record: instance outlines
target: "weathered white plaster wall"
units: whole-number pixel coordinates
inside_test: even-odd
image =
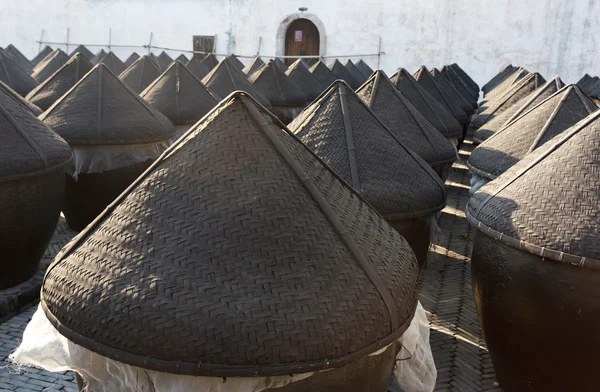
[[[255,54],[262,36],[262,55],[276,55],[276,31],[284,17],[298,12],[298,7],[309,7],[307,12],[317,16],[322,22],[327,34],[327,55],[377,52],[379,37],[383,40],[382,68],[390,74],[400,65],[414,72],[420,65],[435,66],[456,61],[480,83],[485,82],[501,68],[510,62],[541,72],[547,79],[557,73],[567,82],[576,82],[583,73],[600,74],[600,55],[595,42],[600,36],[600,0],[366,0],[360,1],[318,0],[29,0],[0,0],[0,45],[14,44],[30,57],[36,55],[41,28],[45,29],[45,40],[65,41],[66,27],[70,27],[70,41],[76,43],[108,43],[108,28],[112,28],[112,43],[141,45],[148,42],[150,32],[154,33],[154,45],[191,50],[192,35],[217,34],[217,49],[219,53]],[[125,58],[131,51],[144,52],[139,49],[115,49],[120,57]],[[377,58],[364,58],[375,68]]]

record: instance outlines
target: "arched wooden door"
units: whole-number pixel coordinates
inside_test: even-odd
[[[297,19],[289,25],[286,32],[285,51],[285,56],[319,55],[320,41],[320,36],[317,28],[309,19]],[[285,63],[289,66],[291,64],[297,59],[293,58],[285,59]]]

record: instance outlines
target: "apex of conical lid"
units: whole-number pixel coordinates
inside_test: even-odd
[[[305,106],[308,100],[306,95],[300,87],[291,81],[285,73],[277,66],[273,60],[270,60],[248,78],[249,82],[253,84],[259,91],[263,92],[266,98],[270,101],[272,105],[293,106]]]
[[[135,52],[133,52],[124,62],[124,64],[128,67],[130,67],[136,60],[140,58],[140,55]]]
[[[111,51],[107,53],[105,57],[101,59],[100,63],[104,64],[107,68],[111,70],[112,73],[118,76],[127,68],[125,64]]]
[[[173,61],[173,59],[164,51],[162,51],[157,58],[159,62],[160,68],[160,69],[164,71],[165,70],[170,66]]]
[[[336,75],[327,67],[323,61],[319,60],[314,64],[309,69],[312,74],[325,86],[329,86],[338,79],[337,78]]]
[[[213,96],[199,80],[180,62],[176,61],[169,66],[166,71],[153,81],[140,95],[140,96],[163,114],[176,125],[183,125],[194,124],[213,108],[218,103]]]
[[[208,54],[202,58],[202,63],[209,67],[210,70],[214,69],[219,63],[219,61],[214,54],[210,53]]]
[[[343,65],[359,84],[360,85],[362,85],[368,78],[368,76],[364,76],[350,59],[348,59]]]
[[[86,47],[83,45],[79,45],[71,52],[70,57],[72,57],[78,53],[85,57],[86,60],[90,61],[94,58],[94,54]]]
[[[402,143],[416,153],[432,166],[444,165],[453,162],[457,159],[457,151],[450,141],[442,136],[425,118],[395,87],[383,71],[377,70],[356,93]]]
[[[598,109],[596,105],[575,85],[570,85],[563,88],[523,114],[505,126],[489,138],[473,151],[468,162],[469,168],[477,174],[486,178],[493,179],[505,172],[528,154],[539,148],[571,127]]]
[[[441,73],[437,68],[432,68],[431,73],[432,78],[436,81],[443,95],[449,100],[451,100],[459,105],[459,106],[465,113],[470,114],[474,112],[473,106],[468,102],[451,86],[447,80]]]
[[[391,133],[379,119],[362,101],[343,80],[338,80],[289,124],[289,128],[298,136],[300,140],[347,182],[363,195],[376,210],[390,219],[399,220],[429,215],[440,210],[445,206],[446,190],[438,175],[420,157],[404,146],[400,140]]]
[[[312,101],[322,93],[325,88],[322,84],[309,70],[305,63],[300,59],[299,59],[289,67],[286,73],[290,81],[291,81],[302,89],[306,95],[308,100]]]
[[[229,96],[159,158],[139,179],[57,256],[46,275],[40,300],[47,317],[66,338],[99,354],[135,366],[172,373],[209,376],[266,376],[308,372],[341,366],[377,350],[398,338],[409,325],[418,297],[418,265],[406,241],[281,124],[246,93],[237,92]],[[161,328],[175,317],[178,321],[169,328]],[[245,333],[238,332],[242,322]]]
[[[5,50],[13,59],[20,66],[25,70],[30,73],[32,72],[32,68],[33,68],[31,63],[14,45],[10,44],[5,48]]]
[[[211,68],[209,64],[203,61],[203,58],[198,55],[194,55],[189,61],[186,66],[195,77],[201,80],[207,75],[211,72]]]
[[[243,73],[238,70],[228,59],[224,59],[208,74],[202,80],[202,82],[218,101],[224,98],[233,92],[238,90],[245,91],[259,101],[264,107],[272,107],[269,99],[250,82]]]
[[[177,57],[174,61],[179,61],[185,65],[189,62],[189,59],[183,53],[178,56]]]
[[[134,63],[119,75],[119,79],[123,82],[138,94],[151,84],[155,80],[159,77],[161,73],[153,61],[152,62],[148,56],[144,55],[137,59]]]
[[[457,63],[454,63],[449,66],[461,77],[461,79],[464,81],[474,90],[478,92],[479,91],[479,87],[476,82],[472,79],[470,75],[460,67]]]
[[[481,89],[484,93],[492,89],[499,83],[503,80],[505,79],[514,71],[515,67],[511,64],[509,64],[509,65],[492,77]]]
[[[600,148],[600,134],[597,130],[600,125],[600,111],[596,111],[563,133],[529,155],[495,180],[486,185],[473,195],[467,206],[467,217],[471,223],[484,233],[510,246],[548,259],[594,269],[600,269],[600,228],[594,220],[600,215]]]
[[[104,49],[99,50],[94,57],[90,62],[94,65],[95,65],[101,62],[101,61],[107,54],[104,50]]]
[[[46,45],[31,61],[32,68],[33,67],[34,67],[47,56],[51,53],[53,52],[53,50],[50,46]]]
[[[484,95],[484,99],[482,103],[488,102],[492,102],[499,97],[500,97],[509,89],[523,78],[529,74],[529,71],[522,67],[518,67],[513,70],[509,75],[498,83],[494,88],[490,90]]]
[[[71,159],[71,152],[68,144],[34,116],[28,108],[19,102],[13,96],[0,89],[0,183],[14,180],[53,170],[60,170]]]
[[[372,68],[367,65],[361,58],[356,64],[356,66],[366,78],[369,78],[373,72],[374,72]]]
[[[476,142],[482,143],[504,126],[512,121],[562,88],[564,84],[560,78],[556,76],[542,86],[525,96],[498,115],[494,116],[488,120],[474,133],[473,138]]]
[[[36,66],[32,73],[32,77],[40,83],[44,81],[48,78],[70,60],[70,58],[63,50],[57,49],[50,55]]]
[[[441,134],[447,138],[463,136],[463,128],[452,115],[447,107],[442,105],[429,94],[412,76],[408,71],[403,68],[398,68],[398,70],[394,73],[390,79],[394,85],[410,102]]]
[[[539,73],[535,72],[536,73],[529,73],[508,89],[500,96],[488,104],[486,109],[479,114],[487,121],[491,115],[498,115],[510,107],[524,97],[528,95],[547,82],[543,78]]]
[[[231,54],[225,58],[230,61],[232,65],[234,65],[237,70],[241,72],[243,71],[244,65],[234,54]]]
[[[456,101],[449,98],[442,90],[442,89],[438,83],[432,76],[429,71],[425,66],[421,66],[413,76],[416,81],[439,103],[445,106],[459,123],[465,123],[468,119],[468,115],[459,105]]]
[[[169,140],[174,134],[173,124],[163,115],[153,108],[119,80],[104,64],[98,64],[45,112],[40,116],[41,120],[71,144],[80,145],[110,144],[115,145],[153,143]]]
[[[357,81],[354,77],[339,60],[335,59],[329,66],[329,68],[334,75],[335,75],[337,79],[341,79],[346,81],[353,89],[357,89],[360,85],[359,81]]]
[[[243,68],[243,72],[247,75],[249,76],[260,68],[264,63],[264,61],[258,56],[257,56],[247,65]]]
[[[288,66],[279,58],[277,57],[273,59],[274,64],[283,72],[286,72],[288,68]]]
[[[19,94],[19,95],[24,96],[37,86],[38,82],[33,78],[21,67],[2,49],[0,49],[0,80],[6,84]]]
[[[93,68],[92,64],[80,53],[75,53],[67,62],[49,77],[32,90],[26,97],[26,99],[44,109],[48,109],[52,104],[68,91],[86,74]]]

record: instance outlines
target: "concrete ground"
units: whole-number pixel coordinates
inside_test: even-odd
[[[465,161],[474,146],[467,140],[460,151],[461,161],[455,164],[448,180],[448,200],[439,223],[441,232],[433,241],[430,258],[422,274],[422,285],[420,299],[429,316],[431,324],[431,345],[438,372],[436,391],[468,392],[501,391],[496,381],[493,367],[479,325],[472,295],[470,260],[473,232],[466,220],[464,210],[469,197],[469,176]],[[57,374],[30,368],[15,369],[4,365],[0,370],[0,392],[9,391],[29,392],[34,391],[76,391],[72,373]],[[35,305],[24,310],[25,304],[18,304],[17,308],[21,313],[0,324],[0,360],[5,359],[19,344],[24,328],[35,310]],[[75,234],[66,228],[62,219],[45,258],[49,260]],[[39,278],[35,282],[24,285],[29,290],[41,282]],[[11,298],[21,298],[14,292]]]

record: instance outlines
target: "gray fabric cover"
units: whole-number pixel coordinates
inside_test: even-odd
[[[75,53],[64,65],[48,78],[31,91],[26,97],[27,100],[45,111],[55,102],[66,93],[84,76],[93,68],[90,62],[80,53]]]
[[[449,111],[447,107],[441,104],[436,100],[417,82],[408,71],[403,68],[399,68],[390,79],[396,87],[427,120],[446,138],[463,136],[463,128]]]
[[[434,166],[449,164],[457,159],[456,149],[452,143],[439,133],[436,129],[395,87],[383,71],[377,70],[357,92],[358,95],[389,129],[396,138],[426,161],[429,165]]]
[[[310,149],[349,184],[362,194],[369,203],[382,215],[395,214],[399,220],[403,216],[416,217],[430,215],[442,209],[445,204],[446,190],[438,175],[421,158],[406,147],[388,130],[378,118],[361,100],[344,81],[338,80],[316,101],[309,106],[287,126]],[[354,175],[352,166],[357,167]]]
[[[172,63],[170,67],[143,91],[140,96],[168,118],[175,126],[184,125],[190,125],[195,123],[199,120],[217,104],[217,101],[201,82],[187,69],[183,63],[178,61]]]
[[[239,90],[247,92],[264,106],[270,108],[271,104],[264,94],[257,89],[253,84],[249,82],[245,75],[240,71],[228,60],[224,59],[207,75],[202,80],[202,82],[217,100],[222,100],[233,92]]]
[[[468,165],[471,170],[484,178],[493,179],[505,172],[528,154],[537,149],[599,108],[575,85],[570,85],[563,88],[511,122],[477,147],[471,154],[468,161]]]
[[[104,64],[98,64],[87,74],[66,94],[57,101],[44,113],[39,118],[65,139],[69,144],[78,145],[117,145],[150,143],[168,140],[174,135],[174,126],[169,120],[122,83]]]
[[[150,59],[148,56],[144,55],[137,59],[134,63],[119,75],[119,79],[134,91],[139,94],[155,80],[158,78],[161,73],[154,63]]]

